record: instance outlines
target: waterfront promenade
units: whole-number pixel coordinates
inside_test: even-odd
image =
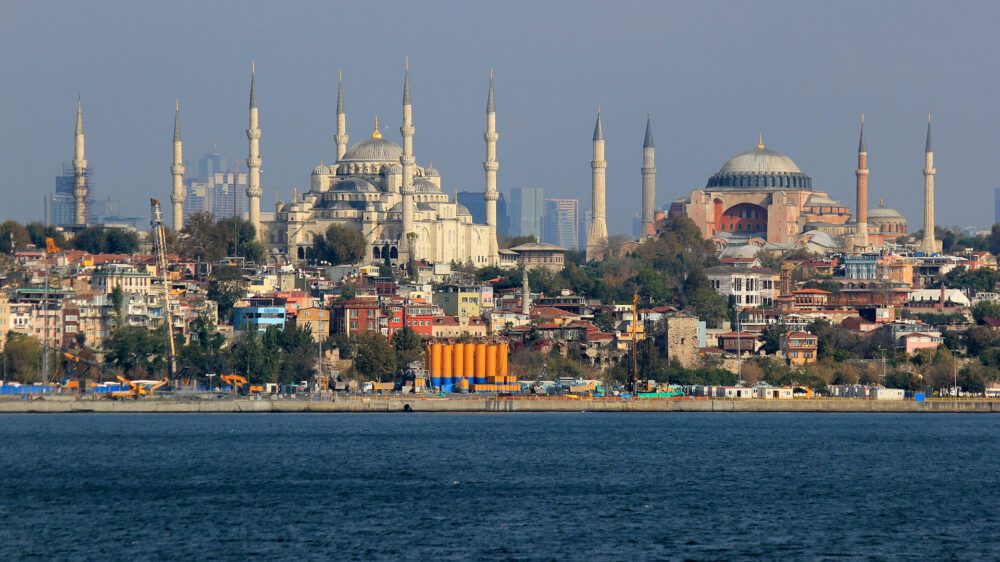
[[[498,398],[398,396],[376,397],[333,397],[328,395],[320,399],[197,398],[183,399],[172,397],[132,400],[95,400],[65,396],[50,396],[43,399],[22,399],[0,400],[0,413],[283,413],[306,412],[441,412],[467,413],[518,412],[823,412],[916,413],[1000,413],[1000,399],[940,399],[921,402],[818,398],[782,400],[748,399],[741,400],[707,399],[655,399],[522,397]]]

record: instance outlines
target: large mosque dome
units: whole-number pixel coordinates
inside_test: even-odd
[[[783,153],[765,148],[761,141],[756,148],[739,154],[728,160],[717,173],[709,178],[705,188],[740,189],[812,189],[812,179],[801,171],[792,159]]]
[[[399,162],[402,152],[402,148],[395,143],[379,136],[373,137],[360,142],[349,148],[340,160],[346,162]]]

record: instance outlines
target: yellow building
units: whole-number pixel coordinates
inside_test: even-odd
[[[330,332],[330,311],[326,309],[313,307],[300,308],[296,317],[296,324],[298,328],[303,329],[308,326],[310,329],[314,339],[325,338]]]

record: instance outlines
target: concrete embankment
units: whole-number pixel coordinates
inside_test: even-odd
[[[477,413],[500,412],[806,412],[951,413],[1000,413],[1000,400],[930,400],[925,402],[903,401],[882,401],[851,399],[742,400],[610,399],[538,399],[428,398],[416,397],[343,398],[318,400],[296,399],[269,400],[265,399],[150,399],[115,401],[49,397],[42,399],[0,401],[0,413],[271,413],[294,412],[460,412]]]

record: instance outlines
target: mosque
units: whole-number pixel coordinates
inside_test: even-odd
[[[258,113],[254,73],[251,78],[248,174],[249,220],[254,224],[272,262],[297,263],[308,258],[315,239],[324,235],[330,225],[344,225],[359,231],[367,242],[367,261],[389,260],[398,264],[411,258],[439,263],[472,263],[479,267],[497,264],[499,257],[496,228],[497,174],[496,146],[497,140],[492,70],[490,76],[486,111],[487,117],[485,175],[486,224],[475,224],[469,210],[442,191],[442,177],[432,165],[418,166],[413,155],[412,103],[407,62],[403,88],[401,146],[383,137],[376,115],[371,136],[349,147],[342,76],[338,86],[336,148],[338,161],[328,166],[321,162],[312,171],[309,191],[300,195],[295,193],[291,201],[277,201],[273,220],[263,221],[260,212],[259,170],[260,166]],[[183,204],[183,189],[174,188],[175,230],[182,228],[177,209]],[[175,133],[175,165],[179,159],[179,127]],[[175,166],[175,181],[184,168]]]

